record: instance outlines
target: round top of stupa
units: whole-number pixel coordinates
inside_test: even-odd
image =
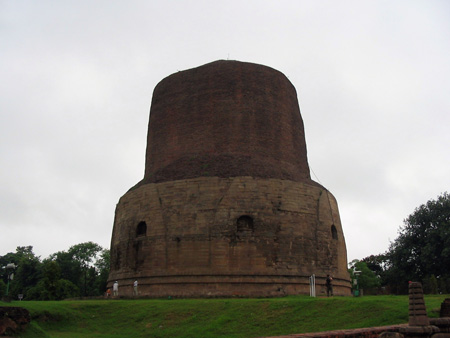
[[[266,66],[244,62],[220,60],[195,68],[175,73],[162,80],[154,90],[151,106],[147,142],[145,176],[141,184],[178,180],[206,176],[230,177],[243,176],[284,179],[296,181],[310,180],[304,129],[295,88],[281,72]]]

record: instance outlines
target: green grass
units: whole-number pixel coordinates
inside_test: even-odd
[[[31,327],[20,337],[75,337],[79,338],[88,337],[92,338],[147,337],[256,337],[320,331],[388,325],[404,323],[408,322],[408,296],[368,296],[356,298],[350,297],[312,298],[305,296],[290,296],[282,298],[274,298],[248,299],[244,298],[222,299],[181,299],[103,300],[53,301],[44,302],[32,301],[15,302],[1,305],[21,306],[29,310],[32,318]],[[448,295],[425,296],[426,305],[430,317],[437,317],[441,303]]]

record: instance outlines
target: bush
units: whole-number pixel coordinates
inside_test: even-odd
[[[39,281],[36,286],[28,290],[26,297],[27,300],[59,300],[76,297],[79,295],[79,288],[71,282],[64,279],[60,279],[49,287],[49,283],[44,280]]]

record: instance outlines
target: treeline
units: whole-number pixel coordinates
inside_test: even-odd
[[[92,241],[71,246],[68,251],[59,251],[42,260],[34,254],[32,246],[17,247],[16,252],[0,256],[0,264],[2,277],[0,281],[0,291],[2,296],[7,293],[11,298],[16,299],[21,294],[25,300],[59,300],[67,298],[97,296],[102,295],[105,291],[109,271],[110,257],[109,250],[105,249]],[[12,271],[14,275],[8,286],[8,276]],[[17,268],[11,269],[11,262]],[[10,268],[6,268],[8,264]]]
[[[350,267],[351,277],[355,277],[353,270],[361,271],[358,278],[361,288],[381,290],[386,293],[403,294],[408,293],[408,281],[421,281],[425,293],[429,294],[444,293],[450,293],[450,196],[446,191],[435,200],[431,200],[415,209],[415,211],[404,220],[404,225],[400,228],[398,237],[391,243],[387,252],[352,261]]]

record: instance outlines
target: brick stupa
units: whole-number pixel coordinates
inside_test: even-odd
[[[111,267],[108,286],[118,280],[121,295],[132,295],[134,279],[139,281],[139,294],[143,296],[275,296],[309,293],[309,277],[315,273],[318,293],[325,292],[326,274],[334,276],[334,295],[350,295],[350,289],[345,242],[336,200],[328,190],[310,179],[304,130],[295,88],[282,73],[266,66],[234,61],[217,61],[196,68],[176,73],[162,80],[156,87],[153,94],[148,131],[145,174],[143,179],[123,196],[117,205],[111,244]]]

